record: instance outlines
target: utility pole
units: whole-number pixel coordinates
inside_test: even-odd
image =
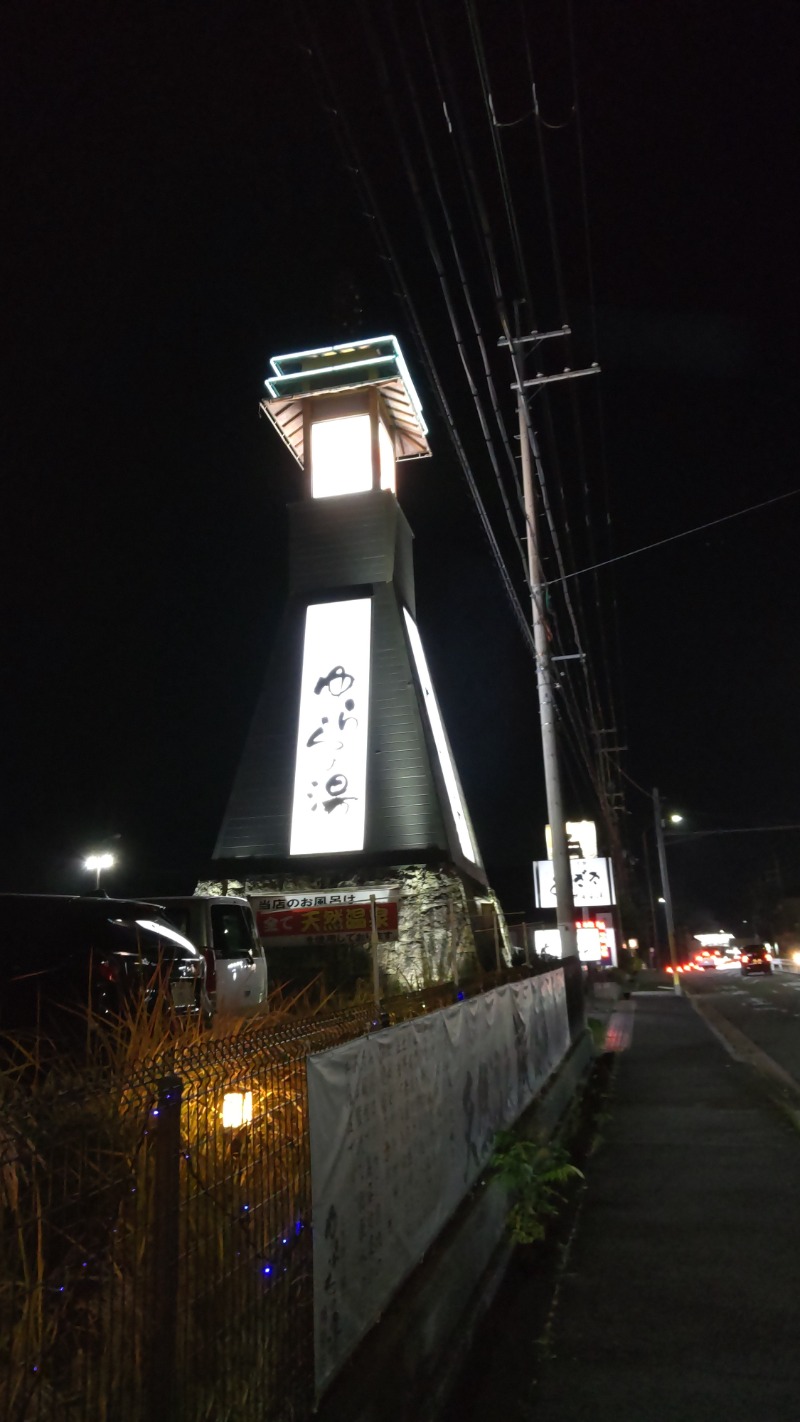
[[[677,962],[672,904],[663,830],[662,810],[658,788],[653,788],[653,797],[655,826],[662,890],[665,906],[665,912],[674,990],[677,995],[681,995],[681,990]]]
[[[650,865],[650,858],[646,829],[642,835],[643,854],[650,911],[653,948],[658,962],[660,945]]]
[[[536,381],[524,381],[521,356],[525,344],[569,333],[565,330],[531,335],[499,343],[509,345],[513,360],[517,401],[533,629],[536,654],[538,696],[548,817],[551,830],[557,917],[563,959],[578,955],[572,880],[558,756],[553,671],[545,617],[545,593],[538,539],[537,514],[532,472],[532,457],[539,468],[541,460],[535,432],[532,428],[527,405],[526,386],[585,372],[566,372],[560,377],[537,377]]]
[[[522,358],[525,345],[537,347],[543,340],[571,335],[569,326],[559,329],[511,338],[506,327],[506,335],[500,339],[499,346],[509,346],[514,371],[518,413],[532,619],[536,656],[538,694],[548,816],[551,830],[557,917],[563,957],[578,957],[571,869],[567,840],[558,755],[553,673],[545,616],[545,591],[538,540],[537,515],[532,472],[532,460],[536,465],[538,476],[542,480],[541,455],[527,405],[526,389],[597,373],[599,365],[583,369],[565,369],[562,373],[551,375],[537,374],[535,378],[525,379]]]

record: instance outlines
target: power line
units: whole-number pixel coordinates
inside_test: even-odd
[[[569,580],[638,555],[642,553],[681,539],[795,496],[800,493],[800,488],[798,488],[699,525],[659,540],[576,571],[565,574],[545,584],[545,586],[553,586],[560,582],[564,576]]]
[[[514,256],[518,281],[524,294],[529,316],[534,315],[530,284],[525,263],[517,217],[495,116],[488,68],[475,7],[474,0],[465,0],[474,52]],[[562,582],[566,607],[572,626],[576,648],[581,649],[582,639],[575,610],[566,585],[565,570],[559,537],[554,520],[537,439],[533,429],[527,400],[522,402],[527,434],[534,460],[543,507]],[[517,385],[522,387],[521,355],[518,348],[513,344],[503,304],[498,303],[503,332],[512,356]],[[584,656],[582,661],[590,719],[595,719],[592,702],[597,690]],[[544,399],[543,403],[551,448],[558,459],[550,404]],[[566,534],[569,541],[569,520],[563,496],[563,480],[557,476],[557,483],[561,493]],[[553,245],[558,284],[561,289],[557,246]],[[611,829],[610,804],[605,815]],[[548,202],[548,216],[552,222],[552,204]],[[543,164],[543,176],[547,185],[546,168]],[[563,289],[558,292],[563,302]]]
[[[330,100],[323,104],[332,120],[345,163],[365,204],[365,215],[370,219],[382,255],[389,264],[398,282],[420,356],[428,372],[441,414],[460,463],[504,587],[526,644],[535,656],[533,635],[520,603],[464,449],[437,370],[395,248],[381,214],[372,186],[362,163],[359,148],[338,96],[336,86],[324,58],[324,48],[318,43],[308,7],[301,2],[299,9],[304,18],[306,30],[312,40],[312,46],[303,45],[308,58],[317,64]]]
[[[423,361],[429,373],[438,404],[461,465],[508,596],[529,649],[533,651],[531,632],[513,585],[488,514],[483,504],[439,376],[392,239],[382,218],[371,182],[365,170],[354,130],[342,108],[323,48],[315,43],[311,54],[323,76],[325,89],[332,98],[327,107],[335,128],[345,159],[362,197],[366,215],[370,220],[380,248],[395,275]],[[463,343],[447,287],[447,280],[423,198],[404,136],[400,130],[399,120],[394,113],[393,118],[408,179],[415,197],[421,222],[434,260],[450,315],[457,346],[467,375],[470,380]],[[598,783],[597,767],[593,766],[583,721],[571,681],[567,676],[564,683],[566,692],[562,714],[572,722],[574,736],[594,789],[602,805],[604,787]],[[494,290],[503,328],[508,338],[510,333],[499,273],[494,255],[488,215],[482,201],[473,164],[470,168],[472,198],[478,209]],[[565,571],[559,545],[558,533],[549,504],[543,471],[538,460],[537,473],[551,538],[563,579]],[[376,38],[373,42],[373,53],[377,53],[379,74],[384,84],[384,96],[392,114],[388,74]],[[574,610],[565,589],[565,602],[571,619],[577,647],[580,647],[580,636]],[[502,165],[501,178],[511,217],[515,222],[507,172]],[[308,31],[313,29],[307,7],[301,4]],[[503,433],[502,419],[497,403],[493,402],[498,423]],[[487,447],[493,450],[488,430],[482,421]],[[471,301],[465,278],[463,284],[468,307]],[[515,244],[517,257],[521,259],[521,244],[518,240]],[[485,358],[484,369],[489,379],[491,375]],[[521,279],[527,288],[527,277],[523,270]],[[519,360],[514,360],[519,379]],[[473,398],[478,394],[472,380]],[[589,715],[593,711],[589,695]],[[494,459],[496,476],[500,472]],[[535,436],[530,443],[536,448]],[[487,85],[483,95],[489,95]],[[507,452],[511,455],[510,447],[506,444]],[[557,635],[555,623],[552,631]]]
[[[427,212],[392,96],[387,67],[367,5],[361,4],[386,103],[445,303],[453,334],[476,410],[514,543],[520,557],[526,584],[527,573],[523,551],[502,477],[496,452],[477,386],[473,376],[439,248]],[[493,409],[514,472],[513,454],[504,425],[488,361],[488,355],[467,278],[420,105],[417,91],[404,49],[402,37],[391,5],[388,11],[395,46],[410,95],[430,174],[446,227],[464,298],[481,354]]]
[[[536,140],[557,296],[562,327],[569,328],[567,302],[555,210],[538,96],[534,76],[533,59],[524,10],[520,6],[520,19],[536,124]],[[612,676],[606,641],[604,619],[599,615],[595,624],[600,642],[601,663],[605,671],[605,705],[593,664],[583,663],[589,713],[596,739],[596,723],[592,707],[592,697],[612,723],[616,724]],[[573,386],[569,395],[572,415],[578,471],[583,497],[584,522],[590,558],[596,561],[597,553],[594,541],[594,522],[591,515],[591,502],[583,430],[577,393]],[[559,481],[563,514],[573,563],[574,551],[570,535],[568,514],[563,481]],[[578,592],[578,608],[585,635],[590,625]],[[573,114],[578,117],[577,89],[573,72]],[[602,778],[607,782],[609,766],[605,758],[601,763]],[[595,579],[595,598],[598,611],[600,602],[599,588]],[[606,505],[606,526],[610,522]]]

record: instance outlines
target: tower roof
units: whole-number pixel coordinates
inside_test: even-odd
[[[370,339],[272,357],[270,363],[273,373],[265,383],[268,393],[261,406],[301,466],[304,462],[304,429],[303,406],[306,399],[367,387],[378,387],[385,403],[393,426],[396,459],[401,460],[430,456],[422,408],[396,338],[390,335]]]

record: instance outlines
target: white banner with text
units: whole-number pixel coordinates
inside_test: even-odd
[[[512,1124],[531,1102],[564,1057],[570,1041],[563,973],[559,970],[502,987],[434,1013],[361,1038],[307,1058],[312,1181],[316,1387],[318,1394],[327,1386],[437,1236],[486,1165],[497,1131]]]

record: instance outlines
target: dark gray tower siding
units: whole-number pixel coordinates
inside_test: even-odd
[[[351,870],[372,863],[450,862],[479,883],[486,883],[482,868],[465,860],[461,852],[405,630],[403,606],[415,617],[411,531],[391,491],[375,491],[306,502],[290,506],[290,600],[270,662],[214,854],[214,872],[240,877],[257,870]],[[370,708],[365,845],[358,855],[290,857],[289,852],[299,697],[306,606],[310,603],[371,595],[373,600]]]

